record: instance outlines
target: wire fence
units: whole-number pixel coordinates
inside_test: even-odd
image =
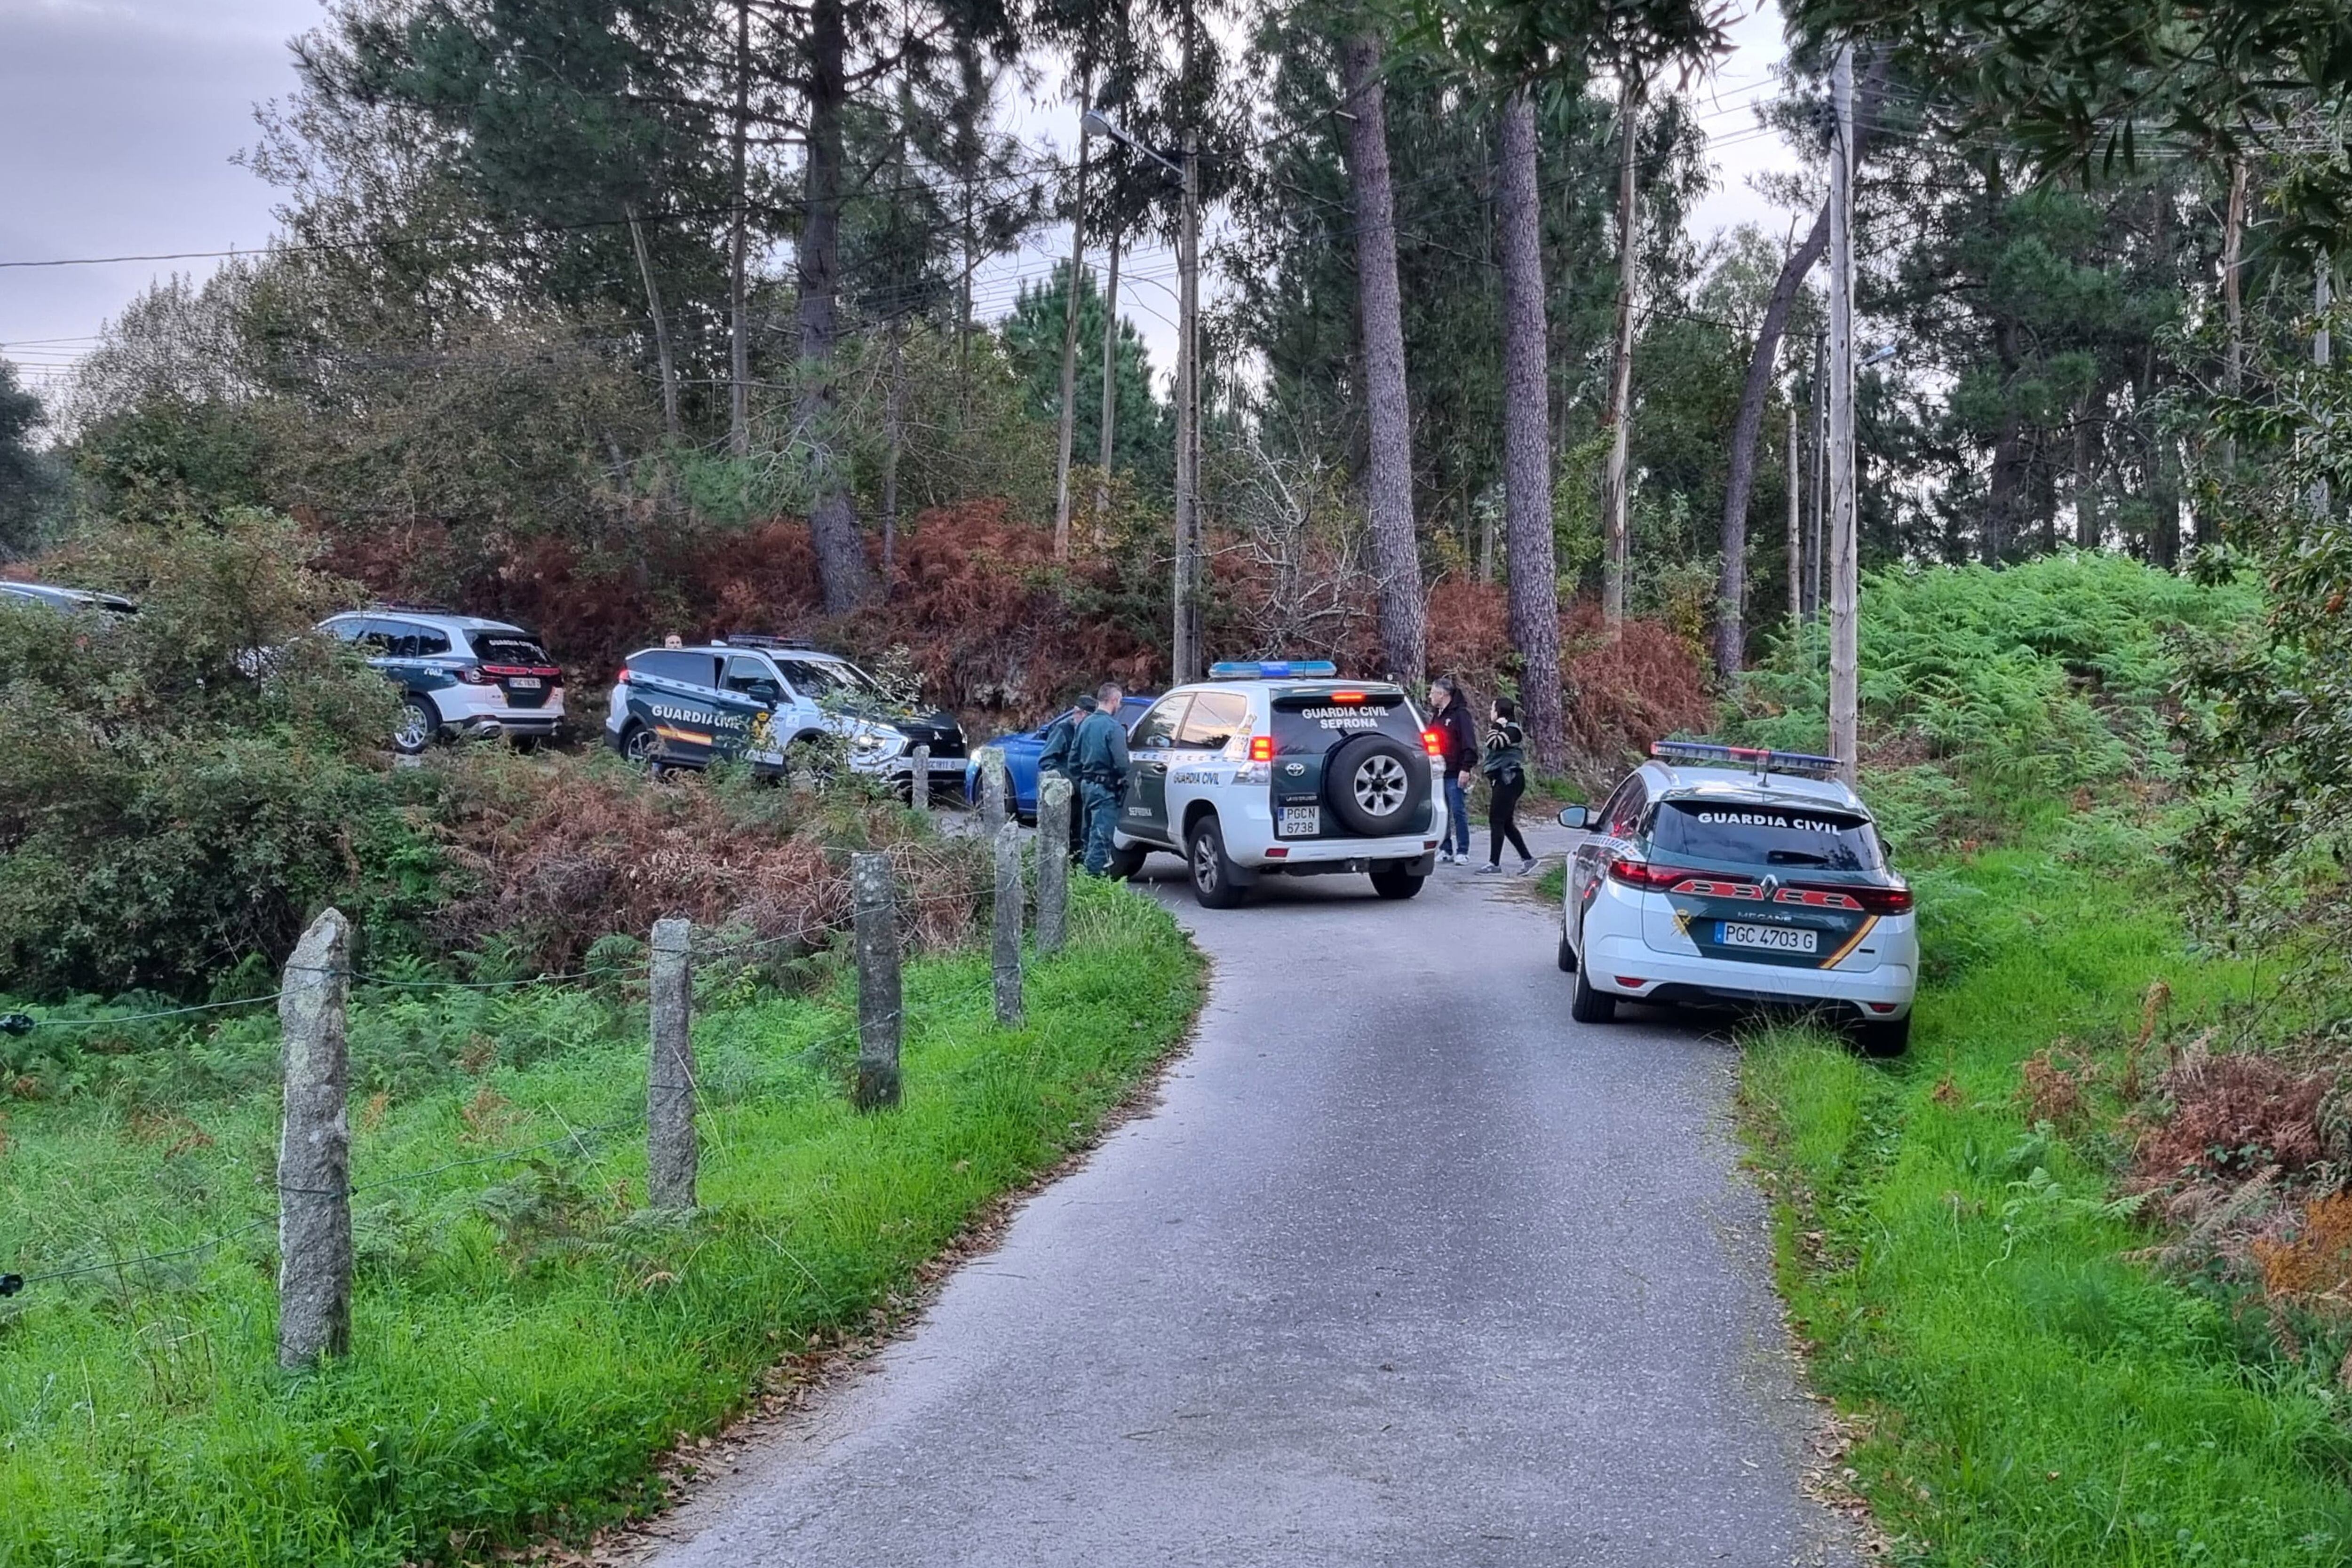
[[[646,1111],[641,1106],[627,1115],[584,1126],[570,1127],[557,1136],[449,1160],[394,1175],[349,1184],[339,1190],[280,1186],[280,1197],[347,1200],[352,1197],[415,1186],[450,1172],[521,1162],[554,1150],[573,1148],[583,1161],[607,1157],[613,1150],[590,1148],[589,1140],[626,1134],[646,1126]],[[101,1260],[64,1264],[26,1272],[0,1272],[0,1299],[11,1298],[36,1288],[95,1276],[112,1275],[125,1284],[132,1270],[205,1255],[264,1228],[278,1225],[282,1216],[270,1212],[197,1240],[155,1251],[110,1256]],[[983,1015],[989,991],[985,986],[914,1009],[899,1007],[891,1017],[899,1024],[929,1023],[951,1011],[975,1016]],[[861,1027],[854,1020],[796,1042],[802,1053],[835,1050],[857,1042]],[[153,1016],[175,1016],[184,1009],[170,1009]],[[530,984],[550,977],[536,977],[516,983]],[[356,978],[355,971],[330,972]]]

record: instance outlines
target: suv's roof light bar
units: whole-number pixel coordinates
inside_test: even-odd
[[[1760,777],[1774,772],[1801,777],[1826,779],[1835,776],[1841,766],[1835,758],[1706,742],[1680,740],[1660,740],[1653,743],[1650,755],[1660,760],[1752,766]]]
[[[768,634],[739,632],[730,632],[719,640],[721,645],[730,646],[796,650],[808,650],[813,646],[804,640],[785,638]]]
[[[1337,674],[1336,664],[1328,661],[1236,661],[1215,663],[1209,671],[1210,678],[1218,680],[1334,678]]]
[[[438,603],[384,599],[373,601],[362,612],[388,612],[445,615],[456,615],[459,613],[449,606]]]

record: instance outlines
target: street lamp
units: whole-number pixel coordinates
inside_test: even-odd
[[[1199,413],[1197,335],[1198,298],[1198,188],[1196,136],[1186,132],[1180,165],[1134,137],[1097,109],[1088,108],[1081,116],[1081,132],[1108,136],[1148,158],[1181,182],[1182,193],[1179,240],[1179,347],[1174,387],[1177,422],[1171,674],[1176,685],[1198,680],[1203,675],[1201,577],[1202,540],[1199,518]]]

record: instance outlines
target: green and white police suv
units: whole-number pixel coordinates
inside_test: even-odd
[[[1412,898],[1431,873],[1444,827],[1443,791],[1434,788],[1442,747],[1406,691],[1393,684],[1339,680],[1328,662],[1219,663],[1206,682],[1181,686],[1159,698],[1130,732],[1130,772],[1115,837],[1116,872],[1132,876],[1155,851],[1182,855],[1199,903],[1210,908],[1232,908],[1265,877],[1366,873],[1382,899]]]
[[[611,693],[604,728],[608,745],[635,762],[697,769],[720,760],[741,759],[763,772],[787,772],[803,755],[815,767],[830,766],[836,752],[853,772],[879,776],[908,788],[916,747],[929,747],[934,789],[960,789],[966,739],[951,715],[922,711],[893,696],[860,667],[841,656],[774,637],[735,633],[716,643],[646,649],[629,655]]]

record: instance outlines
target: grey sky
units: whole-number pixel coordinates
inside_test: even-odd
[[[294,82],[287,42],[320,18],[318,0],[0,0],[0,259],[14,260],[222,248],[259,244],[271,231],[272,192],[230,159],[255,141],[254,104],[288,92]],[[66,359],[132,296],[172,266],[135,265],[0,270],[0,342],[33,381],[44,380],[40,366]],[[184,268],[202,273],[211,263],[185,263]]]
[[[230,160],[255,141],[254,106],[293,89],[289,41],[321,20],[320,0],[0,0],[0,261],[259,247],[273,231],[274,192]],[[0,270],[0,354],[16,361],[30,383],[42,387],[87,349],[103,323],[148,284],[176,270],[203,277],[215,263],[191,261]],[[1739,48],[1703,92],[1708,133],[1720,141],[1721,183],[1695,215],[1697,233],[1747,220],[1776,232],[1786,223],[1746,186],[1752,172],[1786,162],[1788,152],[1776,138],[1740,137],[1754,124],[1748,109],[1782,52],[1777,9],[1769,0],[1735,26]],[[1172,258],[1162,253],[1133,257],[1122,302],[1164,372],[1172,359]],[[979,289],[990,315],[1008,308],[1021,278],[1045,274],[1067,249],[1067,230],[1044,232],[987,270]],[[1014,127],[1026,137],[1073,146],[1076,116],[1065,101],[1026,104]]]

